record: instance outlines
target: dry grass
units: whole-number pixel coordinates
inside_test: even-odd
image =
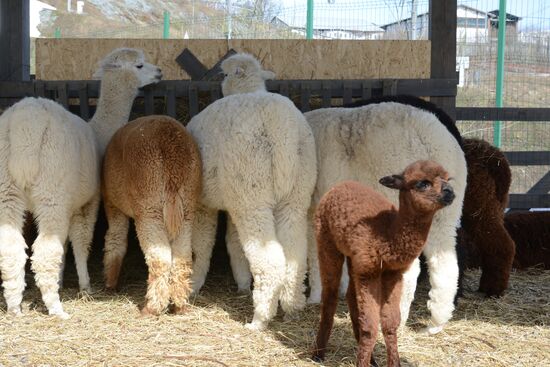
[[[29,277],[29,288],[25,293],[23,318],[6,317],[4,300],[0,301],[0,366],[298,366],[317,366],[307,358],[318,323],[319,306],[308,306],[299,320],[285,322],[279,314],[266,332],[256,333],[246,330],[242,325],[253,316],[251,296],[237,294],[228,269],[226,255],[218,250],[212,272],[201,295],[193,299],[188,313],[182,316],[168,315],[146,318],[140,317],[138,308],[144,300],[146,271],[141,254],[133,244],[123,270],[123,288],[119,294],[113,295],[99,291],[90,296],[79,295],[76,289],[77,282],[72,261],[67,262],[66,287],[61,293],[65,308],[72,316],[71,320],[61,321],[46,315],[39,293]],[[528,272],[517,272],[512,275],[511,288],[502,299],[486,299],[474,292],[479,278],[479,271],[468,272],[466,282],[466,298],[460,301],[454,319],[442,333],[431,337],[418,331],[428,318],[425,306],[427,287],[426,281],[421,282],[408,328],[398,339],[403,366],[542,366],[550,360],[550,271],[535,269]],[[354,366],[355,344],[346,308],[343,301],[339,307],[325,366]],[[91,261],[92,280],[101,280],[100,249],[96,249]],[[380,363],[385,360],[383,342],[380,338],[375,350]],[[96,282],[94,287],[101,290],[101,282]]]

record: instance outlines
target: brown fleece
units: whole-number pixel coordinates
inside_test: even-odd
[[[331,330],[338,297],[338,291],[343,263],[347,257],[350,278],[347,299],[355,336],[359,344],[357,366],[368,366],[373,360],[372,354],[380,322],[387,347],[387,366],[400,366],[397,345],[397,332],[400,322],[400,312],[399,307],[403,273],[419,255],[425,243],[435,212],[453,201],[454,195],[451,187],[447,184],[448,174],[440,165],[432,161],[417,161],[406,168],[402,175],[395,175],[382,178],[379,182],[388,187],[400,190],[398,210],[381,194],[356,182],[346,182],[338,184],[322,197],[316,212],[316,230],[322,287],[321,319],[313,359],[322,360]],[[429,182],[426,187],[418,187],[422,182]]]
[[[147,116],[136,119],[117,131],[107,148],[103,166],[102,189],[106,208],[111,207],[135,220],[138,238],[173,241],[178,238],[186,221],[189,225],[185,227],[190,229],[201,190],[202,178],[201,158],[198,147],[192,137],[178,121],[167,116]],[[187,266],[177,263],[175,272],[183,275],[175,277],[180,284],[169,284],[171,268],[153,258],[149,263],[148,303],[153,302],[156,306],[146,305],[144,313],[158,313],[160,305],[167,304],[171,293],[178,294],[174,289],[181,288],[176,302],[179,306],[184,303],[181,296],[189,294],[189,279],[190,271],[184,270]],[[106,278],[110,287],[116,286],[121,260],[117,259],[114,264],[106,264]],[[150,299],[149,295],[153,287],[166,287],[166,289],[155,289],[153,293],[167,299]],[[156,243],[140,243],[144,253]],[[116,220],[114,210],[111,216],[106,209],[107,218],[109,222]],[[155,269],[151,269],[154,263]]]
[[[516,244],[516,251],[513,266],[514,268],[523,269],[533,266],[541,265],[546,269],[550,269],[550,212],[518,212],[505,214],[504,224],[508,232]]]
[[[515,250],[514,242],[504,227],[504,211],[508,202],[508,193],[511,181],[511,171],[507,160],[502,152],[485,141],[476,139],[464,139],[464,150],[468,168],[467,184],[463,206],[462,231],[467,233],[471,246],[476,248],[469,250],[478,254],[482,270],[479,291],[483,292],[490,296],[501,296],[507,288]],[[461,286],[464,266],[461,266],[461,274],[459,282]],[[459,247],[464,245],[464,241],[458,241]],[[459,248],[458,253],[464,250]]]

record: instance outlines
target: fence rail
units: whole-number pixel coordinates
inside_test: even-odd
[[[302,111],[308,111],[312,108],[329,107],[335,104],[349,103],[358,98],[369,98],[373,96],[404,94],[437,97],[452,97],[456,95],[456,79],[381,79],[379,80],[284,80],[268,81],[267,90],[291,97]],[[85,119],[89,119],[93,109],[90,99],[99,98],[99,81],[32,81],[30,82],[0,82],[0,103],[8,105],[26,96],[40,96],[56,100]],[[143,111],[145,115],[154,113],[156,102],[161,101],[164,105],[163,113],[175,117],[179,106],[185,102],[189,117],[199,114],[201,108],[221,97],[221,87],[219,82],[181,80],[161,82],[140,91],[138,97],[143,99]],[[478,108],[460,107],[456,109],[457,120],[475,120],[484,121],[491,120],[512,121],[550,121],[550,108]],[[525,194],[510,194],[510,209],[526,209],[534,207],[550,207],[550,172],[540,180]],[[550,165],[550,152],[545,151],[533,152],[512,152],[504,152],[512,165],[520,166],[533,165]]]

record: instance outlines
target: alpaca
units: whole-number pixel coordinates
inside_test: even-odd
[[[518,269],[525,269],[533,266],[542,265],[544,269],[550,269],[550,247],[549,243],[550,235],[550,212],[542,211],[534,211],[532,212],[519,212],[507,213],[504,218],[504,225],[516,245],[515,255],[512,267]]]
[[[498,149],[485,141],[477,139],[463,139],[463,144],[468,170],[468,175],[466,191],[464,199],[461,231],[466,233],[481,262],[482,273],[480,281],[479,290],[489,296],[501,296],[507,288],[512,265],[514,259],[515,245],[504,225],[504,213],[508,203],[508,194],[511,182],[511,172],[510,167],[503,153]],[[460,270],[459,283],[459,290],[461,290],[463,274],[465,266],[459,255],[459,266]],[[459,254],[464,251],[464,241],[458,241],[457,248]]]
[[[148,286],[145,305],[141,314],[159,314],[167,307],[170,299],[174,302],[176,314],[183,312],[191,289],[189,282],[192,266],[191,233],[195,210],[201,187],[201,159],[197,145],[186,130],[178,121],[166,116],[148,116],[136,119],[117,131],[107,147],[103,167],[102,190],[106,215],[109,225],[105,238],[104,269],[107,289],[116,289],[123,257],[126,253],[129,216],[134,219],[137,233],[149,270]]]
[[[254,280],[254,318],[246,327],[255,330],[263,329],[274,315],[279,301],[286,314],[290,316],[305,306],[304,281],[307,262],[307,213],[316,179],[316,163],[313,133],[301,113],[288,98],[261,90],[250,93],[232,94],[232,89],[238,90],[239,80],[247,81],[241,69],[231,63],[241,55],[235,55],[222,62],[222,68],[227,75],[223,85],[225,97],[211,104],[189,122],[188,129],[198,143],[203,163],[203,190],[193,230],[193,249],[195,257],[192,280],[194,291],[198,291],[204,283],[214,242],[218,209],[227,211],[235,225]]]
[[[533,211],[531,212],[524,211],[518,212],[505,213],[503,221],[504,227],[515,244],[515,254],[511,268],[520,269],[520,270],[535,266],[541,266],[545,269],[550,269],[550,246],[548,246],[548,240],[550,237],[550,212],[542,211]],[[482,261],[483,257],[480,253],[479,243],[474,243],[469,233],[461,229],[459,232],[457,251],[462,257],[461,270],[472,268],[482,267],[482,271],[485,271]]]
[[[387,348],[387,366],[400,366],[397,348],[397,332],[400,322],[400,300],[403,274],[420,254],[426,241],[435,212],[453,202],[455,195],[452,187],[448,184],[449,174],[438,163],[431,161],[417,161],[406,167],[402,174],[383,177],[379,182],[390,189],[399,190],[399,210],[382,194],[357,182],[346,181],[333,187],[320,201],[315,216],[315,224],[322,289],[321,319],[315,347],[314,360],[323,360],[338,300],[338,292],[344,260],[347,259],[350,280],[347,293],[347,299],[355,337],[359,344],[357,366],[369,366],[378,330],[378,324],[380,320]]]
[[[81,291],[90,291],[90,282],[87,267],[87,260],[97,214],[100,196],[100,161],[107,143],[114,132],[127,121],[138,88],[157,81],[161,78],[160,70],[156,66],[146,63],[142,51],[131,49],[116,49],[104,58],[96,75],[102,77],[101,92],[95,115],[89,123],[72,114],[55,102],[41,98],[26,98],[6,110],[0,118],[0,237],[0,267],[8,312],[17,315],[21,314],[20,306],[25,283],[26,246],[22,231],[25,209],[33,213],[38,225],[38,236],[33,244],[32,268],[44,302],[50,315],[67,318],[59,298],[59,276],[67,235],[72,243]]]

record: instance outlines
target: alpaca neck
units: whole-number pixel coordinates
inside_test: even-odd
[[[90,124],[95,133],[100,154],[103,155],[107,145],[116,131],[127,123],[129,118],[133,103],[138,91],[138,81],[136,77],[128,71],[116,71],[111,72],[106,72],[101,82],[100,92],[100,96],[95,114],[90,122]]]
[[[393,237],[390,243],[391,258],[403,258],[404,255],[410,255],[413,259],[419,256],[426,241],[433,218],[435,212],[423,213],[419,212],[400,199],[400,206],[394,221],[391,226]]]

